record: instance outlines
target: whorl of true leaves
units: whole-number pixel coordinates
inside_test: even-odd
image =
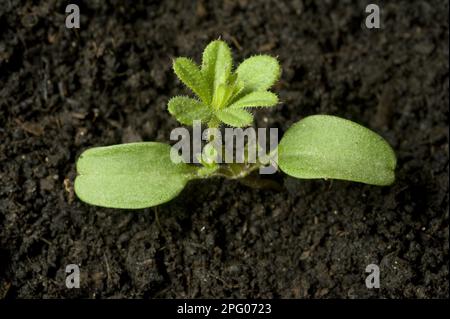
[[[253,121],[253,115],[245,109],[247,108],[276,106],[279,98],[272,92],[268,91],[279,78],[281,70],[277,59],[267,55],[261,55],[253,56],[245,60],[233,71],[233,64],[231,50],[224,41],[217,40],[210,43],[204,50],[201,67],[197,66],[191,59],[182,57],[174,60],[173,68],[180,81],[195,94],[197,98],[193,98],[185,96],[177,96],[171,99],[168,104],[168,110],[180,123],[191,126],[194,120],[199,120],[203,122],[216,125],[222,123],[234,127],[242,127],[251,125]]]

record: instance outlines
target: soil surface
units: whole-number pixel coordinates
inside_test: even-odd
[[[365,28],[365,6],[372,1],[247,1],[108,1],[94,0],[81,2],[81,29],[65,29],[65,1],[0,0],[0,298],[197,298],[201,297],[282,298],[438,298],[449,297],[448,115],[449,81],[448,1],[415,1],[377,2],[381,8],[381,29]],[[318,113],[338,115],[365,125],[386,138],[398,154],[397,181],[388,188],[341,181],[299,180],[278,173],[270,178],[282,184],[282,191],[253,189],[236,182],[219,179],[191,182],[178,198],[159,207],[135,211],[107,209],[90,206],[77,199],[72,190],[77,156],[88,147],[143,140],[168,142],[170,131],[178,125],[165,108],[170,96],[187,93],[170,69],[175,56],[189,56],[199,61],[205,44],[220,37],[230,43],[237,62],[257,52],[278,56],[283,68],[282,79],[275,88],[283,103],[279,107],[256,112],[256,127],[278,127],[281,135],[292,124],[305,116]],[[67,289],[65,268],[68,264],[79,264],[81,272],[81,289]],[[365,288],[366,266],[374,263],[380,267],[380,289]]]

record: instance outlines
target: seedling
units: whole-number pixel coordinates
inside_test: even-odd
[[[273,154],[277,154],[276,164],[281,171],[293,177],[304,179],[340,179],[381,186],[393,184],[395,176],[396,157],[391,147],[383,138],[365,127],[345,119],[327,115],[314,115],[302,119],[287,130],[276,149],[254,163],[250,162],[226,164],[217,163],[215,155],[219,150],[210,143],[203,148],[202,154],[196,154],[200,159],[200,165],[189,164],[179,160],[174,162],[170,145],[156,142],[143,142],[92,148],[82,153],[77,163],[78,176],[75,181],[75,192],[81,200],[90,204],[107,207],[135,209],[155,206],[166,202],[177,196],[190,180],[217,177],[239,179],[248,177],[252,172],[274,160]],[[272,107],[278,104],[278,97],[269,90],[279,78],[281,70],[277,59],[267,55],[256,55],[245,60],[233,71],[231,51],[225,42],[216,39],[204,49],[201,67],[188,58],[176,58],[173,63],[173,69],[180,80],[195,94],[196,98],[185,96],[174,97],[168,103],[168,110],[181,124],[190,125],[196,120],[206,124],[211,129],[217,129],[223,124],[233,127],[245,127],[253,124],[253,116],[247,109],[262,107]]]

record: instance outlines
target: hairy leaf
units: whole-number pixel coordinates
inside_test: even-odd
[[[347,180],[376,185],[389,185],[394,182],[395,176],[396,157],[390,146],[381,136],[358,124],[335,116],[317,115],[307,117],[290,127],[280,142],[278,155],[279,167],[287,174],[299,178],[327,178]]]
[[[245,84],[245,92],[266,90],[270,88],[278,79],[281,71],[280,66],[276,58],[266,55],[257,55],[249,58],[243,61],[239,66],[236,71],[238,75],[238,79],[243,81]]]
[[[220,84],[225,84],[230,76],[232,65],[232,59],[231,50],[225,42],[220,40],[217,40],[210,43],[205,49],[203,53],[202,64],[201,72],[209,85],[210,91],[211,97],[215,91]]]
[[[193,120],[199,120],[203,122],[207,122],[211,116],[211,111],[206,105],[199,101],[185,96],[177,96],[170,99],[168,103],[168,107],[169,113],[173,115],[180,123],[187,125],[193,125]]]
[[[209,85],[199,68],[193,61],[187,58],[180,57],[174,60],[173,67],[174,71],[180,80],[198,96],[205,104],[210,104],[212,95],[209,89]]]
[[[228,109],[223,109],[216,112],[216,115],[219,120],[228,125],[235,127],[242,127],[251,125],[253,121],[253,115],[243,109],[234,109],[226,108]]]
[[[239,108],[252,107],[267,107],[276,105],[278,102],[278,97],[274,93],[266,91],[256,91],[248,94],[236,101],[228,107],[235,109]]]
[[[143,142],[93,148],[82,153],[77,163],[77,169],[78,175],[75,181],[75,192],[81,200],[90,204],[107,207],[118,208],[136,209],[154,206],[167,202],[179,194],[189,180],[194,178],[195,168],[184,163],[174,164],[170,157],[170,145],[153,142]]]
[[[218,109],[220,109],[227,105],[227,104],[229,100],[232,96],[234,92],[233,91],[234,87],[231,87],[225,84],[220,84],[216,89],[215,93],[212,100],[212,104],[213,108]]]

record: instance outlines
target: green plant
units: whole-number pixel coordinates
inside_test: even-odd
[[[171,99],[168,104],[168,110],[180,123],[190,125],[195,120],[207,122],[209,127],[216,127],[222,123],[235,127],[249,126],[253,121],[253,116],[244,108],[255,107],[268,107],[276,105],[278,101],[277,95],[267,90],[278,80],[280,73],[280,67],[278,62],[275,58],[265,55],[259,55],[251,57],[242,62],[233,73],[232,68],[232,58],[230,49],[224,41],[216,40],[211,43],[204,49],[201,68],[196,65],[192,60],[183,57],[175,59],[173,66],[175,73],[183,83],[197,95],[198,99],[182,96],[178,96]]]
[[[244,163],[219,164],[215,156],[219,150],[211,144],[204,147],[199,166],[171,160],[171,147],[167,144],[152,142],[144,142],[93,148],[82,153],[77,163],[78,176],[75,181],[75,192],[81,200],[91,204],[108,207],[134,209],[159,205],[176,197],[189,180],[217,177],[236,179],[246,178],[251,172],[269,163],[274,151],[253,163],[248,162],[246,157]],[[172,98],[168,103],[168,111],[182,124],[191,125],[194,120],[200,120],[212,129],[217,129],[222,123],[234,127],[244,127],[252,124],[254,118],[247,108],[276,106],[279,98],[268,89],[278,80],[281,73],[279,63],[275,58],[265,55],[256,55],[245,60],[233,71],[231,51],[225,42],[218,40],[210,43],[204,51],[201,68],[188,58],[177,58],[172,65],[177,76],[198,98],[179,96]],[[382,186],[394,183],[396,160],[394,152],[383,138],[366,128],[349,120],[327,115],[315,115],[304,118],[288,129],[275,151],[278,155],[277,165],[284,173],[297,178],[327,178],[347,180]]]

